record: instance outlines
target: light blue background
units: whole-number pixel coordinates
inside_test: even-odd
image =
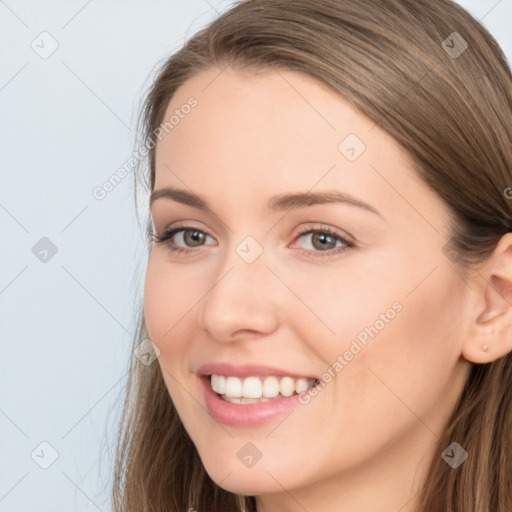
[[[141,99],[157,66],[189,36],[232,3],[219,0],[155,1],[0,1],[0,131],[0,227],[2,236],[0,260],[0,512],[108,511],[115,435],[120,414],[138,304],[141,300],[146,258],[143,234],[144,217],[137,218],[133,197],[133,182],[131,174],[101,201],[91,194],[124,164],[133,151],[135,123]],[[492,32],[512,62],[512,0],[470,0],[460,2]],[[48,59],[42,59],[30,45],[45,30],[58,42],[58,48]],[[46,264],[37,259],[31,249],[43,237],[49,238],[58,251]],[[48,442],[59,454],[49,469],[42,469],[30,456],[42,463],[50,460],[51,450],[40,442]]]

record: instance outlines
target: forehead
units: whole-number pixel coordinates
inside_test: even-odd
[[[215,156],[220,158],[223,148],[229,146],[234,149],[240,145],[247,151],[258,154],[261,159],[270,154],[273,159],[279,156],[300,161],[314,157],[315,161],[323,153],[328,160],[339,156],[339,143],[349,134],[356,135],[366,146],[370,143],[381,146],[385,138],[390,150],[399,150],[392,138],[379,130],[374,123],[350,105],[343,97],[320,82],[304,74],[285,70],[267,70],[256,73],[248,71],[241,72],[230,68],[220,69],[214,68],[200,73],[189,80],[177,91],[167,108],[164,120],[174,118],[175,123],[165,141],[157,146],[157,159],[168,150],[179,151],[179,146],[186,141],[190,144],[194,143],[198,149],[215,149]],[[185,106],[192,96],[198,104],[187,114],[178,120],[176,115],[182,110],[190,110]]]
[[[307,75],[293,71],[268,69],[262,72],[240,71],[229,68],[213,68],[195,75],[177,90],[165,113],[164,122],[174,116],[173,126],[156,146],[156,189],[160,186],[186,185],[202,195],[213,194],[229,198],[230,193],[248,197],[257,194],[269,195],[286,191],[335,188],[357,196],[376,205],[392,205],[398,202],[415,202],[419,193],[425,201],[438,200],[434,208],[439,208],[439,200],[417,177],[408,154],[392,137],[354,107],[343,97],[324,84]],[[184,108],[192,97],[196,103],[193,108]]]

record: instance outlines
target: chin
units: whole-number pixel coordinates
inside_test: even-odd
[[[209,476],[217,485],[223,489],[234,494],[247,496],[251,496],[274,493],[278,492],[282,490],[270,476],[266,473],[257,477],[248,473],[244,475],[235,475],[234,472],[226,478],[226,474],[222,475],[216,473]]]

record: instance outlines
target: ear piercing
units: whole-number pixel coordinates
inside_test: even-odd
[[[481,349],[483,352],[487,352],[489,348],[489,345],[487,344],[483,344],[482,346],[481,344]]]

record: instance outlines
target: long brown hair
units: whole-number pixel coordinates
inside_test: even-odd
[[[446,202],[452,214],[451,250],[457,268],[463,273],[488,259],[501,236],[512,230],[512,207],[504,192],[512,183],[512,75],[500,47],[482,25],[452,0],[247,0],[237,3],[188,40],[184,46],[165,61],[148,92],[141,112],[142,140],[149,150],[141,176],[152,191],[154,184],[156,135],[167,107],[177,88],[192,76],[213,66],[252,70],[278,68],[306,73],[332,88],[397,140],[411,154],[417,174]],[[115,512],[184,512],[193,507],[200,512],[256,511],[255,498],[237,496],[217,486],[208,476],[195,449],[176,412],[157,364],[146,366],[132,359],[117,449],[112,499]],[[510,512],[512,508],[512,353],[491,363],[472,366],[467,383],[437,445],[437,452],[419,497],[419,512]],[[455,440],[470,454],[467,460],[455,471],[441,457],[441,452]],[[141,307],[134,347],[148,336]],[[152,230],[148,219],[148,245]]]

